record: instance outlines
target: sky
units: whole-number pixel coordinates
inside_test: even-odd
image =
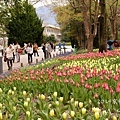
[[[37,8],[36,7],[36,12],[39,18],[41,18],[43,21],[43,23],[48,24],[49,24],[53,25],[58,26],[58,25],[55,19],[56,19],[56,14],[52,12],[52,5],[48,5],[46,6],[41,6]]]
[[[62,5],[67,2],[65,1],[67,0],[42,0],[39,2],[36,3],[38,4],[34,4],[35,9],[36,7],[36,12],[39,18],[41,18],[43,21],[43,23],[47,24],[56,25],[54,26],[59,26],[55,19],[56,19],[56,14],[52,12],[52,4],[55,3],[60,4],[58,5]]]

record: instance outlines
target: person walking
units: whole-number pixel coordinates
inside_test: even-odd
[[[44,55],[44,59],[48,58],[47,57],[46,54],[46,44],[44,43],[42,47],[42,48]]]
[[[20,53],[19,52],[20,46],[17,42],[16,45],[14,47],[14,51],[17,62],[20,62]]]
[[[60,41],[58,45],[60,54],[61,54],[61,44]]]
[[[26,50],[26,51],[28,55],[28,62],[30,65],[33,61],[32,54],[33,56],[33,45],[30,43],[28,43]]]
[[[52,58],[51,51],[52,53],[52,49],[50,43],[48,43],[47,48],[48,54],[48,58]]]
[[[5,52],[6,60],[8,68],[8,70],[12,70],[13,62],[12,64],[13,60],[13,57],[14,49],[11,43],[8,48],[7,48]]]
[[[35,57],[37,53],[37,56],[39,56],[38,51],[38,47],[37,43],[34,43],[33,48],[33,52]]]

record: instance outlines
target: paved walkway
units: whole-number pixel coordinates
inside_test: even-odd
[[[21,67],[21,66],[25,67],[23,66],[28,66],[29,65],[28,62],[28,58],[27,54],[23,54],[25,55],[20,55],[20,61],[18,64],[16,60],[15,61],[13,64],[13,69],[17,69]],[[41,49],[38,51],[39,55],[40,56],[36,57],[33,56],[33,63],[31,64],[35,64],[43,61],[44,57],[43,51]],[[4,62],[4,60],[2,61],[3,63],[3,73],[7,72],[8,71],[7,62]],[[58,49],[55,50],[57,51],[52,53],[52,57],[55,56],[59,55],[60,54]],[[71,51],[71,47],[68,47],[66,50],[66,52],[70,52]],[[62,52],[63,54],[63,49]]]

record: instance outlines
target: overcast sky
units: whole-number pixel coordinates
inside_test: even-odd
[[[52,12],[52,4],[54,3],[60,5],[64,5],[64,2],[65,4],[67,0],[40,0],[40,2],[37,2],[35,5],[34,3],[36,2],[33,2],[32,5],[33,3],[35,8],[36,8],[36,10],[38,17],[42,19],[45,24],[49,24],[53,25],[58,26],[58,25],[55,19],[56,15],[56,14]],[[30,0],[32,1],[34,0]]]
[[[38,2],[35,4],[34,5],[35,8],[42,7],[40,6],[45,6],[53,3],[61,5],[65,4],[67,0],[40,0],[40,2]]]

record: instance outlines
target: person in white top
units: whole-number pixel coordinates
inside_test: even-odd
[[[31,64],[33,60],[32,56],[33,54],[33,45],[30,43],[28,43],[26,50],[26,51],[28,55],[28,63]]]
[[[13,69],[12,68],[12,64],[13,56],[14,49],[11,43],[7,49],[6,49],[5,53],[7,61],[8,69],[9,70]]]
[[[16,45],[14,47],[14,51],[16,58],[17,62],[20,62],[20,53],[18,53],[18,49],[20,49],[20,46],[17,42]]]

